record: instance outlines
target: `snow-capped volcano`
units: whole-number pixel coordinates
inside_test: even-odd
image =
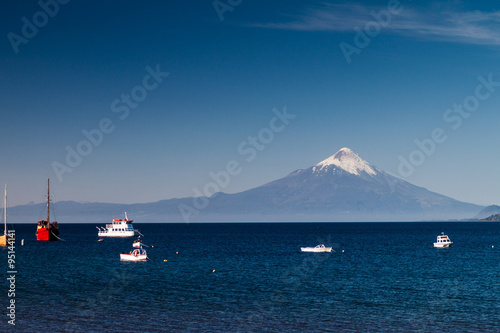
[[[296,170],[284,177],[255,188],[233,194],[223,194],[213,199],[205,212],[229,213],[234,220],[246,219],[248,221],[264,220],[299,221],[397,221],[462,218],[476,214],[482,207],[458,201],[411,184],[387,173],[364,160],[348,148],[342,148],[332,156],[309,168]]]
[[[351,150],[348,148],[342,148],[335,154],[317,164],[313,168],[313,172],[318,172],[329,168],[327,167],[333,166],[337,167],[345,171],[355,175],[360,175],[362,171],[373,176],[377,174],[376,168],[366,161],[361,158]]]

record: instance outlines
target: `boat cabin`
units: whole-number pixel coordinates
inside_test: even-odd
[[[437,239],[437,241],[435,242],[440,243],[450,243],[451,241],[447,235],[442,235],[444,236],[438,236]]]

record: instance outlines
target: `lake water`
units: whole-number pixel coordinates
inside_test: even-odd
[[[274,223],[228,224],[134,224],[144,236],[150,261],[136,263],[119,261],[119,252],[130,251],[133,238],[98,240],[96,224],[60,224],[60,235],[65,241],[43,243],[35,240],[35,224],[15,224],[16,236],[15,327],[8,324],[7,310],[9,285],[5,278],[1,297],[3,312],[0,331],[5,332],[5,328],[26,332],[101,332],[105,331],[130,332],[427,332],[500,332],[500,223],[441,222],[422,222],[418,223]],[[335,248],[333,253],[301,253],[300,247],[321,244]],[[442,231],[454,242],[453,248],[435,249],[432,244]],[[4,272],[7,276],[7,249],[2,250]]]

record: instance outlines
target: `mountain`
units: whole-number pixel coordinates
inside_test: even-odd
[[[500,220],[500,214],[495,214],[493,215],[492,215],[488,217],[481,219],[478,221],[485,222],[499,222]]]
[[[491,205],[486,207],[478,213],[475,217],[477,219],[483,219],[492,215],[500,214],[500,206],[496,205]]]
[[[348,148],[342,148],[337,153],[309,168],[297,170],[284,177],[259,187],[235,194],[218,196],[210,201],[211,210],[227,213],[243,220],[251,219],[258,212],[269,220],[298,221],[393,221],[455,219],[467,218],[474,215],[483,207],[458,201],[411,184],[379,169],[362,159]]]
[[[364,160],[348,148],[343,148],[335,154],[309,168],[297,170],[282,178],[252,189],[233,194],[217,193],[210,197],[201,197],[163,200],[155,203],[135,204],[118,204],[59,202],[56,205],[60,222],[81,222],[106,223],[127,211],[129,216],[137,221],[150,222],[257,221],[410,221],[463,219],[475,215],[484,207],[459,201],[427,190],[390,175]],[[10,214],[18,216],[19,221],[35,221],[38,215],[34,215],[35,211],[44,208],[40,205],[20,206],[9,209]]]

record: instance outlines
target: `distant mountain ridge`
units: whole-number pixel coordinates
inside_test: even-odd
[[[410,221],[464,219],[474,216],[485,207],[459,201],[427,190],[384,172],[360,157],[348,148],[342,148],[337,153],[306,169],[299,169],[282,178],[252,189],[233,194],[218,193],[210,197],[187,198],[164,200],[153,203],[135,204],[80,203],[70,202],[56,202],[56,211],[60,222],[81,222],[106,223],[127,211],[129,217],[139,222],[193,222],[310,221]],[[16,220],[16,216],[24,222],[37,220],[41,205],[24,205],[10,208],[11,220]]]
[[[481,219],[478,221],[485,222],[499,222],[500,220],[500,214],[495,214],[493,215],[492,215],[488,217]]]
[[[490,205],[481,210],[476,216],[475,214],[475,218],[479,219],[483,219],[492,215],[499,214],[500,214],[500,206],[496,205]]]

